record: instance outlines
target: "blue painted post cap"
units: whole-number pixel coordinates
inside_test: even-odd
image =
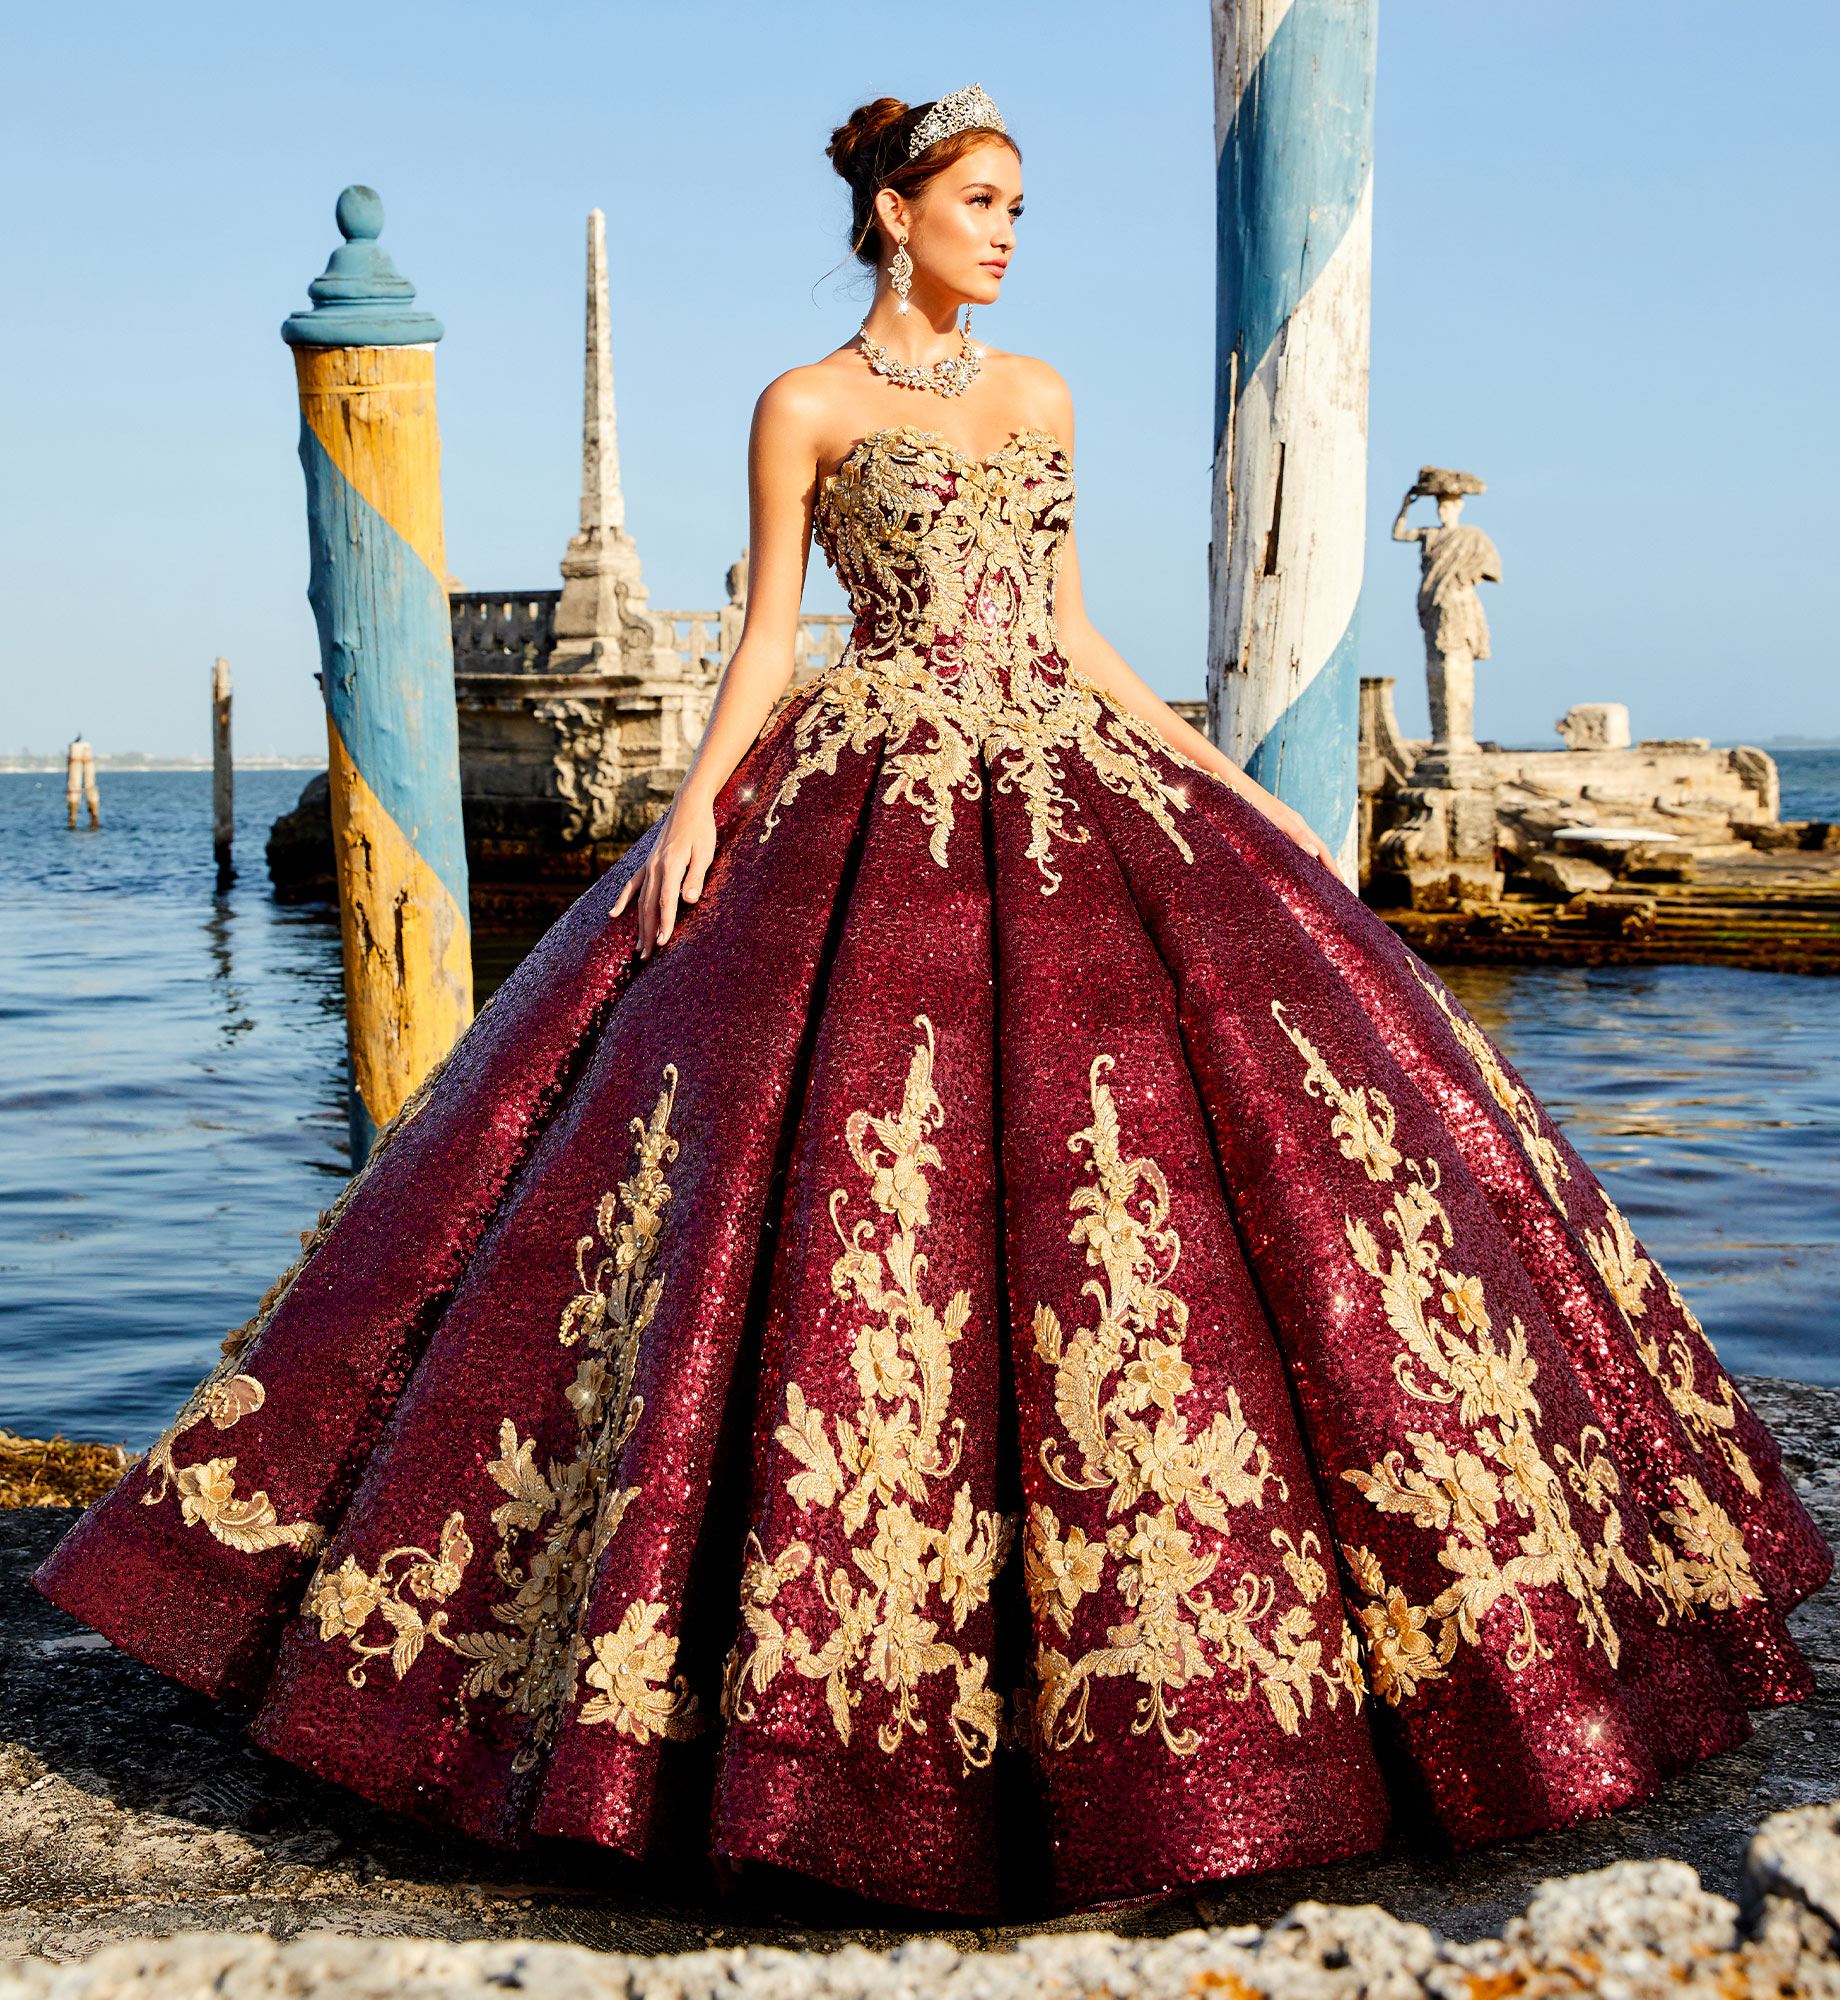
[[[397,269],[379,241],[385,215],[381,197],[371,188],[356,183],[343,189],[334,212],[343,241],[331,254],[324,272],[307,287],[313,306],[290,316],[281,327],[282,339],[291,346],[391,346],[439,342],[444,330],[439,318],[413,308],[415,288]]]

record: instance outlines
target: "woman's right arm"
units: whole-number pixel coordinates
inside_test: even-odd
[[[756,403],[749,441],[750,525],[746,606],[742,635],[722,675],[702,739],[667,812],[646,863],[624,886],[609,915],[616,918],[636,897],[641,958],[670,939],[679,901],[696,902],[715,851],[714,800],[763,727],[794,673],[796,639],[815,499],[817,400],[797,369],[768,385]]]

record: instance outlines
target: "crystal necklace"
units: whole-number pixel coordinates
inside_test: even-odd
[[[866,363],[875,372],[907,387],[932,390],[947,397],[963,394],[978,375],[985,349],[969,339],[970,315],[968,308],[961,336],[961,352],[924,366],[897,361],[867,330],[866,320],[857,333]]]

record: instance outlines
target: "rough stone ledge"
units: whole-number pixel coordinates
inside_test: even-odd
[[[111,1945],[78,1965],[23,1959],[0,1965],[0,2000],[300,2000],[366,2000],[536,1992],[554,2000],[926,2000],[1248,2000],[1255,1995],[1278,2000],[1466,2000],[1592,1994],[1623,2000],[1660,1996],[1840,1996],[1840,1939],[1831,1918],[1840,1877],[1840,1801],[1772,1815],[1750,1845],[1744,1907],[1704,1890],[1694,1869],[1678,1861],[1630,1861],[1542,1884],[1500,1937],[1458,1944],[1373,1906],[1300,1902],[1269,1928],[1194,1929],[1156,1940],[1095,1933],[1027,1938],[1004,1952],[963,1951],[940,1939],[914,1939],[879,1954],[854,1944],[829,1954],[753,1946],[647,1958],[555,1943],[361,1939],[308,1934],[284,1943],[264,1936],[189,1931],[161,1941]]]
[[[1329,1866],[1246,1876],[1142,1909],[985,1926],[936,1922],[767,1880],[716,1897],[687,1870],[634,1871],[574,1843],[513,1858],[418,1829],[254,1751],[235,1716],[155,1675],[52,1609],[25,1580],[72,1515],[40,1507],[0,1518],[0,2000],[140,1994],[266,2000],[269,1994],[469,1991],[490,1986],[614,1996],[921,1994],[1103,2000],[1125,1995],[1509,1995],[1715,1992],[1840,1994],[1832,1941],[1840,1903],[1840,1665],[1840,1587],[1830,1585],[1792,1613],[1791,1628],[1818,1676],[1810,1701],[1752,1712],[1752,1736],[1671,1780],[1654,1800],[1567,1828],[1451,1855],[1401,1828],[1380,1853]],[[1787,1469],[1829,1540],[1840,1541],[1840,1390],[1745,1376],[1742,1389],[1783,1445]]]

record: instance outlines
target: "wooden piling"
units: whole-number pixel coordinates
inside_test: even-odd
[[[233,876],[234,803],[231,722],[231,675],[228,661],[220,655],[214,662],[212,674],[213,806],[214,857],[220,882]]]
[[[96,775],[93,747],[80,733],[70,744],[67,759],[66,794],[68,827],[76,831],[80,805],[86,805],[91,829],[100,827],[99,794]]]
[[[1209,735],[1255,779],[1297,810],[1336,855],[1344,881],[1358,879],[1358,614],[1365,532],[1376,0],[1212,0],[1216,78],[1217,192],[1217,344],[1213,534],[1210,552]]]
[[[464,1032],[473,1015],[470,925],[459,785],[458,735],[444,547],[434,375],[440,321],[411,307],[415,291],[378,244],[384,210],[375,190],[355,185],[342,192],[335,213],[344,240],[309,291],[315,305],[287,320],[281,335],[294,351],[301,415],[300,455],[306,478],[310,548],[309,596],[319,627],[328,727],[330,790],[344,947],[354,1167],[367,1156],[372,1139]]]

